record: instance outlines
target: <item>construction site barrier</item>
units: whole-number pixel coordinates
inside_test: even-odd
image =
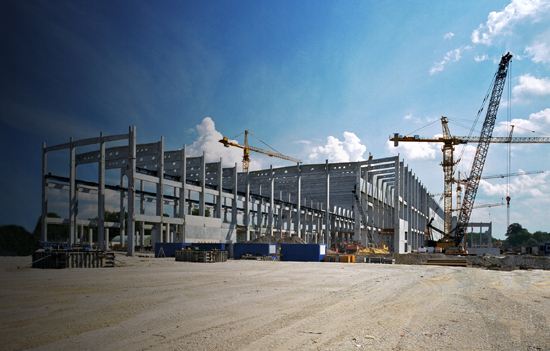
[[[228,257],[227,251],[214,250],[212,251],[188,250],[180,250],[175,252],[175,257],[176,261],[199,262],[209,262],[207,263],[216,262],[226,262]]]
[[[52,269],[71,268],[97,268],[104,267],[106,254],[102,251],[84,251],[80,252],[68,251],[44,250],[38,250],[32,254],[32,268]]]

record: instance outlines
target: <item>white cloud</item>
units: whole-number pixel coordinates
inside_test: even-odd
[[[431,160],[436,159],[438,150],[440,152],[440,147],[437,143],[415,142],[401,142],[398,147],[394,147],[394,143],[388,140],[387,142],[386,149],[392,153],[395,154],[399,153],[404,159],[411,160]]]
[[[327,159],[331,162],[349,162],[362,161],[364,160],[363,155],[367,148],[365,145],[361,144],[361,140],[354,133],[348,132],[344,132],[344,141],[340,141],[337,137],[331,136],[327,137],[327,144],[324,146],[320,146],[313,148],[309,156],[310,162],[321,162]]]
[[[236,162],[239,170],[241,172],[243,151],[239,148],[233,147],[226,148],[218,141],[223,138],[222,134],[216,130],[214,121],[209,117],[205,117],[201,123],[195,127],[199,135],[196,141],[186,149],[186,154],[191,157],[202,156],[203,151],[205,152],[206,162],[218,162],[221,156],[224,167],[233,167]],[[261,162],[251,157],[250,170],[261,169]]]
[[[530,56],[532,56],[532,60],[537,63],[550,63],[550,43],[547,35],[542,38],[538,40],[531,46],[526,47],[525,52]]]
[[[535,176],[531,176],[527,175],[515,177],[511,180],[509,187],[510,195],[512,197],[531,196],[540,199],[546,198],[549,188],[546,179],[550,173],[546,172]],[[484,180],[480,180],[480,189],[487,195],[492,196],[498,196],[505,197],[507,194],[507,184],[492,184]]]
[[[470,172],[472,163],[477,149],[477,145],[475,144],[466,144],[463,149],[458,148],[455,152],[454,154],[456,159],[454,160],[459,162],[459,169],[464,170],[468,173]],[[460,160],[457,158],[459,157],[462,152],[462,156]]]
[[[474,59],[476,62],[481,62],[489,59],[490,58],[486,55],[481,55],[483,56],[475,56]]]
[[[454,35],[454,33],[450,32],[444,35],[444,39],[451,39]]]
[[[512,119],[511,123],[505,122],[501,122],[496,126],[494,130],[501,133],[509,133],[509,123],[519,128],[514,129],[514,134],[523,134],[534,131],[541,132],[547,129],[550,125],[550,108],[546,108],[546,109],[538,112],[530,114],[528,119]]]
[[[519,77],[519,85],[517,85],[511,90],[514,96],[514,100],[520,102],[525,100],[529,100],[530,97],[541,97],[546,95],[550,95],[550,78],[543,78],[539,79],[530,75],[531,74],[526,74]]]
[[[479,25],[478,29],[474,30],[471,37],[473,43],[479,44],[491,45],[494,38],[498,36],[508,34],[516,23],[521,20],[528,17],[534,18],[536,20],[538,16],[550,8],[550,1],[546,0],[512,0],[512,2],[505,7],[503,11],[497,12],[491,12],[488,16],[487,23]]]
[[[432,67],[429,72],[431,76],[432,75],[443,70],[446,64],[450,62],[454,62],[458,61],[461,57],[461,54],[463,50],[471,49],[470,45],[465,47],[461,47],[450,51],[445,54],[444,59],[440,62],[435,63],[433,67]]]
[[[418,117],[414,117],[413,114],[409,114],[405,116],[404,115],[403,120],[408,121],[412,121],[416,123],[418,123],[422,120]]]

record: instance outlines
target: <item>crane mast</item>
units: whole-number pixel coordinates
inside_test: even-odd
[[[459,246],[464,236],[469,222],[480,180],[490,144],[498,110],[508,71],[509,62],[513,56],[508,52],[506,55],[502,56],[497,73],[495,75],[495,80],[486,116],[478,143],[470,174],[470,180],[467,185],[462,202],[461,209],[454,232],[454,237],[455,243]]]
[[[286,160],[298,163],[302,163],[300,159],[294,158],[280,153],[274,150],[272,151],[266,150],[249,145],[248,140],[248,134],[250,134],[263,143],[260,139],[254,136],[249,130],[245,130],[245,138],[244,145],[240,145],[237,143],[230,141],[227,137],[223,137],[219,142],[223,144],[225,148],[231,146],[243,149],[243,157],[242,166],[243,172],[248,172],[250,163],[250,151],[252,151],[266,155],[271,157],[275,157]],[[271,148],[267,143],[266,145]]]

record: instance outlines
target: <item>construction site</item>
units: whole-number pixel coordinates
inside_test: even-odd
[[[133,256],[137,250],[165,248],[170,244],[220,243],[229,245],[268,238],[272,242],[299,239],[301,243],[323,245],[331,252],[344,253],[408,254],[416,252],[473,255],[500,255],[500,248],[493,247],[491,222],[472,223],[470,219],[490,143],[550,143],[550,138],[517,138],[512,136],[513,126],[508,137],[493,137],[492,134],[512,55],[507,54],[502,57],[490,88],[478,113],[476,121],[487,111],[480,136],[459,137],[451,134],[446,116],[441,118],[443,136],[437,139],[396,134],[390,139],[396,147],[403,142],[421,142],[442,143],[444,191],[441,197],[443,207],[399,155],[354,162],[303,164],[299,159],[249,145],[250,131],[246,130],[243,144],[225,137],[218,141],[226,147],[236,147],[243,150],[242,172],[238,172],[238,164],[224,169],[222,157],[218,162],[206,162],[205,152],[200,156],[188,156],[185,145],[181,150],[165,150],[163,137],[152,143],[138,143],[137,127],[129,127],[128,134],[106,135],[50,146],[42,145],[42,215],[41,238],[45,247],[52,247],[48,237],[48,224],[65,225],[69,228],[69,242],[63,243],[64,249],[82,245],[102,251],[125,248],[127,256]],[[456,145],[478,144],[470,173],[463,179],[455,174],[460,157],[454,155]],[[66,206],[69,210],[67,218],[48,218],[48,194],[51,189],[68,193]],[[296,163],[292,166],[249,171],[251,151]],[[97,220],[84,219],[79,216],[79,193],[97,194]],[[48,156],[62,150],[69,151],[69,177],[60,176],[61,172],[48,169]],[[118,210],[120,222],[105,221],[106,199],[114,196],[120,199]],[[92,164],[97,171],[97,182],[77,178],[77,168]],[[106,171],[119,171],[119,183],[106,183]],[[486,237],[475,241],[468,238],[468,231],[476,229]],[[108,232],[115,227],[120,234],[114,239]],[[453,192],[457,198],[453,206]],[[84,148],[91,151],[78,152]]]
[[[92,136],[56,145],[42,145],[41,248],[30,257],[1,257],[0,307],[3,311],[0,349],[51,349],[268,350],[445,349],[506,350],[550,348],[548,279],[550,242],[510,256],[493,245],[493,223],[470,221],[490,143],[550,143],[550,138],[515,138],[511,132],[504,139],[492,136],[512,54],[502,56],[490,88],[476,117],[485,115],[481,135],[452,136],[447,117],[440,118],[443,134],[439,139],[395,133],[391,139],[395,146],[407,142],[442,143],[443,206],[399,154],[356,161],[307,164],[296,158],[249,145],[250,130],[244,131],[244,143],[224,137],[218,141],[225,147],[242,149],[243,163],[224,167],[224,159],[207,162],[206,152],[189,156],[187,147],[166,151],[164,139],[143,143],[137,126],[130,126],[125,134]],[[477,144],[470,173],[461,177],[456,167],[463,155],[455,156],[455,146]],[[292,162],[289,166],[249,170],[254,152]],[[53,192],[66,200],[67,216],[49,217]],[[48,231],[54,226],[68,228],[68,241],[57,242]],[[49,165],[49,159],[60,159],[56,153],[67,155],[68,170]],[[98,216],[92,220],[83,215],[92,197]],[[110,222],[105,214],[114,208],[120,220]],[[93,179],[83,177],[83,169],[98,171]]]

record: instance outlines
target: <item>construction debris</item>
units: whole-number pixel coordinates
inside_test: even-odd
[[[466,259],[429,259],[423,264],[428,265],[451,266],[458,266],[467,267],[468,265],[468,260]]]
[[[370,247],[357,251],[356,250],[356,254],[390,254],[390,253],[387,249],[375,248]]]

